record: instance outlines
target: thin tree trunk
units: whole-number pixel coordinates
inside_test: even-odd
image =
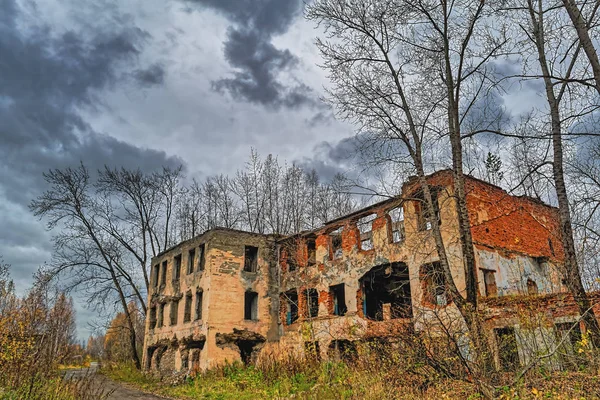
[[[532,0],[528,0],[530,16],[533,24],[535,42],[538,53],[538,58],[544,79],[547,100],[550,108],[552,141],[553,149],[553,176],[558,200],[560,228],[564,253],[564,274],[567,286],[574,298],[585,325],[591,335],[592,343],[596,348],[600,348],[600,327],[596,318],[582,281],[576,254],[569,203],[564,176],[562,137],[562,132],[559,102],[554,92],[554,88],[547,62],[544,45],[543,16],[542,2],[538,2],[537,18]]]

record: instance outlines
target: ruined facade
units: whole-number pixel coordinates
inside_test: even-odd
[[[436,324],[461,322],[458,311],[447,294],[432,236],[416,181],[410,180],[404,185],[401,195],[330,222],[318,229],[283,237],[216,228],[181,244],[153,258],[143,364],[147,369],[165,372],[200,370],[228,361],[249,361],[264,354],[296,353],[319,358],[339,356],[340,351],[351,350],[357,341],[379,338],[394,338],[410,330],[436,329]],[[534,199],[509,195],[500,188],[473,178],[466,181],[468,207],[475,250],[479,293],[486,327],[496,348],[511,346],[512,360],[497,352],[496,361],[500,367],[511,362],[525,363],[536,352],[549,348],[578,317],[577,310],[561,280],[562,247],[559,235],[557,210]],[[461,293],[466,289],[451,171],[441,171],[427,177],[438,204],[436,211],[454,279]],[[528,326],[523,325],[523,304],[535,304],[533,317],[539,324]]]

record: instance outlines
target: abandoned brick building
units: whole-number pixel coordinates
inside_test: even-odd
[[[324,358],[365,338],[395,337],[407,328],[428,330],[436,312],[451,321],[458,318],[458,311],[446,293],[430,228],[422,209],[417,182],[410,179],[403,187],[401,195],[329,222],[320,228],[285,237],[216,228],[167,250],[153,259],[144,350],[144,367],[164,373],[205,369],[227,361],[248,361],[263,354],[294,352]],[[530,356],[548,347],[578,319],[577,309],[562,283],[559,271],[562,257],[557,210],[534,199],[509,195],[501,188],[474,178],[467,178],[467,201],[476,256],[478,287],[486,328],[496,340],[512,348],[512,358],[497,351],[495,357],[498,365],[527,362]],[[451,171],[438,171],[427,178],[436,196],[437,214],[454,278],[459,290],[465,290],[465,283]],[[531,326],[523,325],[520,304],[535,304],[536,316],[546,322]]]

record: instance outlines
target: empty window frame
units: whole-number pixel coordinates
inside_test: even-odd
[[[330,259],[334,260],[339,259],[343,256],[342,243],[342,228],[338,228],[329,234],[330,238]]]
[[[298,295],[296,290],[290,290],[281,294],[281,301],[285,306],[285,324],[290,325],[294,323],[294,322],[298,320]]]
[[[335,286],[330,286],[329,290],[331,305],[330,304],[331,310],[332,315],[341,316],[346,315],[347,309],[345,298],[345,286],[342,282],[342,284],[334,285]]]
[[[412,318],[412,299],[410,287],[410,281],[408,267],[405,263],[392,263],[390,264],[385,264],[374,267],[363,276],[359,281],[361,285],[360,297],[363,315],[366,318],[380,321],[386,319],[388,309],[390,319]]]
[[[161,263],[157,264],[153,267],[153,279],[154,287],[158,287],[159,285],[160,268],[160,264]]]
[[[196,252],[195,249],[190,249],[188,252],[188,259],[187,274],[191,274],[194,272],[195,260],[195,256]]]
[[[204,271],[205,267],[205,262],[206,256],[205,251],[206,247],[204,243],[199,246],[198,263],[198,271]]]
[[[192,299],[192,295],[191,291],[186,294],[185,300],[184,311],[184,322],[190,322],[191,320]]]
[[[307,242],[307,264],[308,266],[312,266],[316,264],[316,242],[314,238],[308,238],[306,244]]]
[[[170,313],[170,325],[173,326],[177,325],[178,321],[179,300],[174,300],[171,302]]]
[[[244,309],[244,319],[247,320],[258,321],[258,293],[250,291],[245,292]]]
[[[498,359],[500,368],[505,371],[514,371],[519,365],[519,359],[516,335],[513,327],[506,327],[502,328],[498,328],[494,329],[498,348]]]
[[[420,192],[415,196],[418,199],[414,202],[415,208],[415,213],[417,217],[418,230],[423,231],[432,229],[432,225],[429,216],[428,207],[423,193]],[[441,221],[439,205],[438,198],[439,188],[435,188],[431,187],[430,190],[434,212],[439,226],[443,222]]]
[[[174,281],[179,281],[181,273],[181,265],[182,257],[180,253],[179,255],[175,256],[174,259],[173,280]]]
[[[400,206],[392,209],[388,212],[390,224],[390,231],[391,233],[390,238],[392,243],[402,243],[405,239],[404,216],[403,206]]]
[[[309,318],[314,318],[318,316],[319,306],[319,295],[318,291],[314,288],[309,288],[311,289],[306,289],[305,293],[304,293],[306,301],[306,312],[307,310],[306,316]]]
[[[258,265],[258,247],[250,246],[245,246],[244,255],[244,271],[249,272],[256,272]]]
[[[154,329],[156,327],[157,321],[157,310],[156,306],[154,306],[150,308],[150,312],[149,319],[150,329]]]
[[[166,283],[167,269],[168,263],[165,259],[162,264],[161,276],[160,285],[165,285]]]
[[[195,314],[195,319],[197,320],[201,320],[202,318],[203,297],[203,293],[202,289],[200,289],[196,291],[196,295]]]
[[[497,297],[497,288],[496,279],[495,275],[496,271],[487,269],[482,269],[484,285],[485,285],[485,295],[488,297]]]
[[[448,302],[447,288],[445,276],[440,263],[435,261],[434,263],[426,264],[421,267],[420,276],[422,284],[424,300],[427,303],[438,306],[446,306]]]
[[[580,345],[582,339],[580,326],[579,322],[575,321],[575,322],[555,323],[556,343],[559,347],[558,353],[564,367],[573,367],[577,368],[577,362],[573,357]]]
[[[372,226],[373,222],[376,218],[376,214],[370,214],[366,216],[361,218],[357,222],[357,226],[359,230],[360,236],[360,250],[373,250],[373,237]]]
[[[538,292],[538,287],[537,283],[533,280],[531,279],[527,279],[527,293],[530,295],[537,295],[539,291]]]
[[[158,311],[157,323],[156,326],[159,327],[163,327],[164,325],[164,316],[166,304],[165,303],[161,303],[159,306]]]

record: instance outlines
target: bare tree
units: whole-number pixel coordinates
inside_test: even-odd
[[[527,77],[541,79],[544,85],[548,111],[546,115],[546,128],[549,134],[544,135],[551,143],[551,160],[553,181],[558,203],[561,235],[564,255],[563,273],[567,287],[573,295],[585,324],[591,333],[593,343],[596,347],[600,346],[600,329],[582,281],[574,238],[570,206],[564,168],[565,137],[569,135],[568,129],[578,120],[591,112],[594,108],[580,101],[590,95],[569,84],[585,74],[585,67],[581,65],[580,54],[584,43],[569,35],[569,27],[562,16],[562,8],[552,1],[536,0],[528,0],[523,4],[519,2],[512,8],[518,12],[525,11],[526,16],[515,20],[520,21],[519,28],[526,34],[526,39],[523,43],[526,73]],[[536,67],[530,65],[528,58],[533,59]],[[513,18],[520,14],[511,13]]]
[[[36,216],[47,218],[47,229],[62,228],[61,233],[54,238],[55,256],[51,273],[57,276],[68,273],[75,278],[72,284],[76,286],[83,286],[92,292],[92,298],[102,301],[116,294],[126,316],[130,331],[130,343],[131,357],[137,367],[141,367],[136,347],[136,338],[133,316],[129,313],[128,300],[130,294],[135,294],[142,303],[144,299],[136,288],[137,283],[129,272],[118,243],[113,237],[107,234],[103,226],[99,223],[103,218],[104,213],[103,206],[94,195],[88,170],[82,164],[77,168],[68,168],[64,170],[51,170],[43,175],[50,188],[29,206]]]

